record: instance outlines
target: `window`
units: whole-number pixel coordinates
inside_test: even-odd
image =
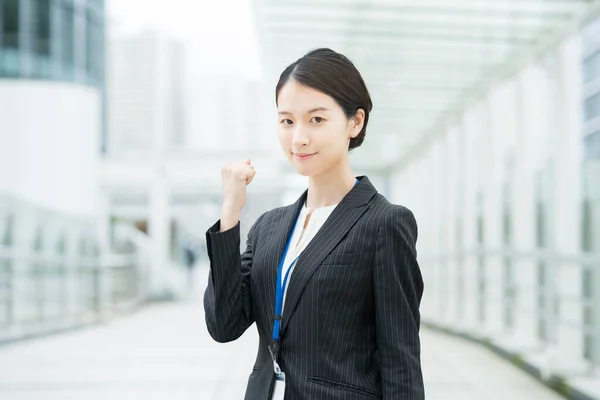
[[[94,10],[88,9],[86,13],[86,71],[88,75],[90,84],[96,84],[101,80],[103,68],[103,39],[100,19]]]
[[[64,255],[66,252],[66,236],[65,232],[61,232],[58,239],[56,243],[56,253],[59,255]]]
[[[583,63],[583,68],[584,82],[590,82],[597,79],[600,79],[600,50],[585,59]]]
[[[600,20],[599,18],[585,27],[582,32],[583,43],[584,51],[590,48],[596,47],[600,41],[599,42],[600,34]]]
[[[459,320],[462,320],[464,315],[464,293],[465,289],[464,274],[464,266],[463,249],[464,245],[463,236],[463,221],[461,215],[457,215],[456,220],[456,246],[458,250],[458,254],[456,268],[457,271],[456,276],[456,292],[457,296],[456,303],[456,314]]]
[[[19,17],[19,0],[5,0],[1,3],[2,7],[1,13],[2,17],[2,47],[17,49],[19,46],[19,28],[20,24]]]
[[[514,266],[511,256],[505,256],[503,262],[503,298],[504,302],[503,317],[504,325],[508,328],[514,327],[514,311],[516,303],[515,294],[516,287],[514,273]],[[510,178],[504,182],[502,196],[502,240],[504,249],[511,249],[513,242],[513,226],[511,200],[512,196],[512,188]]]
[[[13,216],[9,214],[5,219],[2,227],[0,239],[0,246],[11,246],[13,243],[13,236],[14,230],[13,226],[14,222]]]
[[[69,79],[73,77],[74,73],[75,53],[75,37],[74,33],[75,23],[75,13],[73,4],[64,3],[61,11],[61,35],[62,55],[61,59],[65,73],[65,77]]]
[[[12,320],[11,291],[13,283],[13,268],[12,261],[9,257],[4,259],[0,258],[0,326],[6,326],[10,325]],[[13,218],[10,214],[5,217],[0,217],[0,247],[10,247],[13,243]]]
[[[584,117],[586,121],[595,118],[600,117],[600,93],[597,93],[586,100],[584,104]]]
[[[485,232],[484,209],[484,200],[483,195],[480,191],[477,196],[477,206],[476,231],[478,247],[480,251],[477,257],[477,277],[478,285],[477,283],[478,301],[478,320],[483,325],[486,320],[487,294],[486,273],[486,260],[483,252],[485,249]]]
[[[34,6],[33,21],[35,33],[34,40],[34,50],[35,54],[47,56],[50,55],[50,0],[36,0],[33,4]]]
[[[588,135],[584,138],[584,156],[585,160],[600,160],[600,131],[598,131]]]
[[[93,9],[98,11],[101,12],[104,10],[104,0],[87,0],[87,8],[89,9]]]
[[[555,327],[551,325],[551,316],[557,313],[555,299],[551,296],[555,291],[552,273],[552,266],[542,259],[538,259],[536,271],[537,277],[537,333],[539,338],[544,341],[553,340]],[[547,250],[550,243],[549,235],[551,224],[550,217],[552,189],[551,187],[553,176],[551,163],[537,173],[536,179],[535,218],[535,239],[536,245],[539,250]]]
[[[589,159],[584,163],[584,177],[585,181],[583,202],[582,206],[581,225],[582,240],[581,247],[584,253],[589,253],[600,254],[600,214],[600,195],[597,184],[597,177],[600,170],[600,158],[595,160]],[[597,295],[596,291],[600,289],[593,284],[596,280],[596,276],[600,271],[592,265],[582,265],[582,296],[584,300],[583,319],[585,326],[589,328],[584,331],[584,355],[586,359],[596,362],[600,362],[600,360],[595,360],[596,346],[600,346],[600,342],[595,337],[593,327],[596,323],[595,318],[594,299]],[[600,131],[592,135],[600,136]]]
[[[50,0],[36,0],[31,3],[32,7],[32,26],[33,30],[32,45],[32,50],[35,58],[34,69],[34,75],[38,77],[47,78],[51,77],[51,62],[50,57],[51,51],[50,28],[51,23]]]
[[[44,229],[42,226],[38,226],[35,232],[33,244],[33,250],[37,253],[41,253],[44,248]]]

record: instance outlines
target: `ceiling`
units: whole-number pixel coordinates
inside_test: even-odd
[[[310,50],[319,47],[329,47],[347,56],[358,68],[366,82],[374,103],[366,139],[362,148],[353,153],[353,161],[362,167],[385,170],[403,165],[438,132],[443,131],[445,122],[462,111],[468,99],[490,86],[491,79],[515,69],[526,55],[543,50],[598,13],[600,1],[596,0],[254,0],[255,15],[267,80],[272,88],[285,67]]]

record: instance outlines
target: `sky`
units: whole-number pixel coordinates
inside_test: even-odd
[[[156,29],[169,36],[181,40],[186,47],[187,66],[193,80],[196,75],[204,75],[214,73],[227,73],[250,78],[258,78],[261,74],[258,43],[253,17],[252,0],[107,0],[109,35],[117,35],[147,28]]]

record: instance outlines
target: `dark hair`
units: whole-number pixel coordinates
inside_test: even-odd
[[[369,115],[372,109],[372,102],[364,80],[352,62],[343,55],[327,48],[320,48],[309,52],[286,68],[282,73],[276,88],[276,105],[279,93],[283,86],[292,78],[300,84],[324,93],[332,97],[343,110],[348,119],[356,115],[357,109],[363,109],[365,113],[364,124],[358,135],[350,140],[349,149],[357,148],[364,142]]]

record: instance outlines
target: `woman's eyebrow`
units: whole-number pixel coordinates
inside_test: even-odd
[[[316,107],[318,108],[314,108],[307,111],[307,114],[309,114],[320,111],[329,111],[329,109],[325,107]],[[284,110],[278,112],[279,115],[293,115],[292,113]]]
[[[307,112],[309,114],[319,111],[328,111],[330,110],[325,107],[319,107],[312,109]]]

